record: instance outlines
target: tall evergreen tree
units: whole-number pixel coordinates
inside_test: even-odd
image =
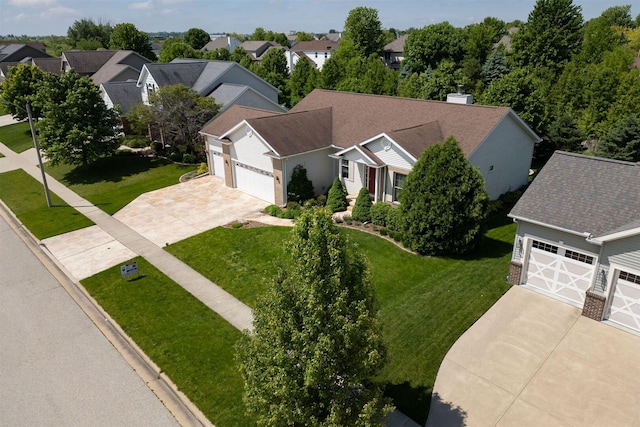
[[[634,162],[640,162],[640,120],[637,115],[630,114],[618,123],[615,127],[610,130],[597,147],[597,154],[604,157]]]
[[[406,178],[400,198],[400,226],[405,246],[423,255],[445,255],[462,254],[474,248],[481,234],[482,224],[486,216],[488,197],[485,191],[483,178],[479,171],[470,164],[453,136],[443,142],[435,144],[425,150]]]
[[[285,250],[292,261],[289,268],[281,271],[255,309],[254,330],[252,334],[247,334],[237,347],[245,388],[245,400],[250,411],[256,414],[260,426],[382,426],[389,410],[380,388],[369,381],[385,363],[385,350],[381,337],[374,294],[366,261],[357,249],[350,246],[345,236],[337,229],[329,212],[322,208],[303,212],[294,226]]]

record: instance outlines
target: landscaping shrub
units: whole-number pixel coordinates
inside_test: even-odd
[[[314,190],[312,182],[307,177],[307,171],[302,165],[298,165],[293,168],[291,179],[287,186],[287,191],[288,199],[300,203],[302,203],[314,197]]]
[[[205,163],[200,163],[200,164],[197,170],[197,174],[200,175],[204,174],[208,172],[208,165]]]
[[[298,202],[294,201],[289,201],[286,206],[287,209],[300,209],[300,205]]]
[[[279,212],[282,210],[280,207],[274,204],[273,204],[266,207],[265,210],[266,213],[271,216],[275,216],[277,217]]]
[[[232,228],[235,229],[237,229],[243,227],[244,224],[241,222],[235,222],[232,224]]]
[[[401,217],[399,208],[389,205],[389,209],[388,209],[386,218],[386,222],[385,226],[390,229],[395,230],[399,230],[400,219]]]
[[[370,211],[371,217],[371,221],[373,224],[385,227],[387,226],[387,221],[388,211],[393,208],[390,204],[383,202],[377,202],[371,206]]]
[[[382,236],[386,236],[388,234],[388,230],[385,228],[381,228],[379,231],[379,232]]]
[[[333,212],[345,211],[347,207],[348,202],[346,197],[347,193],[346,189],[338,177],[336,177],[330,189],[328,194],[326,206]]]
[[[370,210],[372,205],[368,189],[364,187],[360,189],[352,213],[353,219],[364,222],[371,221],[371,215]]]
[[[320,206],[325,206],[327,202],[327,196],[323,194],[320,194],[316,199],[317,205]]]
[[[182,162],[188,164],[195,164],[197,159],[195,155],[193,155],[195,154],[185,153],[182,158]]]
[[[150,145],[150,143],[149,139],[141,136],[135,136],[131,135],[133,136],[126,136],[124,139],[123,144],[131,148],[142,148],[146,147]]]
[[[159,141],[155,141],[151,143],[151,147],[155,152],[159,154],[164,152],[164,148],[162,143]]]

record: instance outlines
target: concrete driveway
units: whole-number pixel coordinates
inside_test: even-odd
[[[579,309],[515,285],[454,344],[444,359],[437,376],[429,419],[427,423],[428,427],[457,426],[551,426],[640,426],[640,337],[582,316]]]
[[[112,216],[160,247],[182,240],[207,230],[238,220],[253,220],[275,225],[289,225],[291,221],[271,217],[261,212],[268,203],[232,188],[226,187],[221,179],[213,176],[207,176],[143,194]],[[97,226],[94,226],[46,239],[40,243],[54,256],[70,275],[80,280],[123,262],[135,256],[133,252]]]

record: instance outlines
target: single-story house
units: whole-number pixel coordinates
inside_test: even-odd
[[[581,308],[584,315],[599,321],[607,320],[640,333],[640,164],[556,151],[508,215],[518,223],[509,275],[510,283],[527,287]]]
[[[135,80],[127,80],[129,81],[117,82],[106,82],[100,84],[100,92],[103,100],[108,108],[114,108],[115,105],[118,105],[122,116],[126,116],[135,104],[141,104],[142,102],[141,92],[137,87]]]
[[[471,163],[482,172],[488,194],[494,199],[506,192],[527,185],[534,144],[541,139],[509,108],[422,100],[315,89],[286,114],[241,107],[231,108],[208,123],[200,133],[205,137],[211,173],[224,179],[227,186],[235,187],[264,200],[280,205],[287,203],[287,184],[296,165],[304,166],[317,194],[326,192],[336,176],[340,177],[350,194],[354,194],[364,187],[368,188],[374,201],[397,202],[405,178],[423,151],[432,144],[454,135]]]
[[[149,94],[163,86],[181,83],[197,92],[202,96],[213,97],[217,103],[222,105],[221,112],[233,105],[242,105],[250,107],[280,112],[287,110],[278,103],[279,90],[258,76],[234,61],[226,61],[187,59],[175,59],[170,63],[149,63],[144,65],[137,79],[137,87],[141,94],[142,102],[148,103]]]

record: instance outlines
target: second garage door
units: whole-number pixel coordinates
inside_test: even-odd
[[[594,256],[536,240],[533,240],[530,248],[525,280],[526,285],[536,288],[582,307],[586,291],[591,285],[594,272]]]
[[[235,182],[237,188],[251,195],[274,204],[274,187],[273,174],[238,162],[234,162]]]
[[[225,174],[224,173],[224,167],[223,154],[220,152],[215,151],[211,151],[211,155],[213,168],[213,175],[224,178]]]
[[[609,320],[638,331],[640,331],[640,276],[624,271],[620,271],[613,292],[613,297],[610,310]]]

